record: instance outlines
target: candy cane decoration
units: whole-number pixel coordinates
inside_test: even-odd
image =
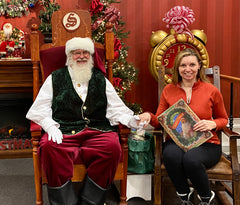
[[[188,8],[189,7],[181,6],[175,6],[166,13],[164,19],[163,17],[163,22],[164,22],[168,25],[165,27],[169,28],[173,28],[177,33],[184,33],[190,35],[192,38],[193,36],[190,30],[187,28],[189,24],[193,23],[195,21],[194,14],[193,10]]]

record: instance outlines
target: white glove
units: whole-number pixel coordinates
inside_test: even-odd
[[[140,121],[140,118],[136,115],[135,115],[131,117],[129,123],[128,124],[130,128],[133,128],[138,129],[138,121]]]
[[[58,128],[54,125],[52,126],[50,126],[46,131],[48,134],[48,138],[49,142],[51,139],[52,141],[57,143],[58,144],[62,143],[63,135],[60,129]]]
[[[145,120],[144,122],[140,122],[138,128],[139,130],[143,130],[145,125],[147,122]]]
[[[137,134],[143,136],[145,136],[145,132],[144,127],[146,123],[146,121],[142,122],[140,122],[137,130]]]

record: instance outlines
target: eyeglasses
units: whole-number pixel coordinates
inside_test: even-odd
[[[89,51],[84,50],[82,51],[75,51],[71,53],[76,57],[77,56],[83,56],[81,55],[85,56],[89,56],[90,55]]]

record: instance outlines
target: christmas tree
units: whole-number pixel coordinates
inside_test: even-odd
[[[41,21],[41,24],[39,26],[39,30],[43,33],[51,33],[52,31],[51,19],[52,17],[53,12],[54,12],[60,9],[60,5],[55,2],[55,0],[43,0],[38,2],[43,6],[43,10],[40,11],[40,13],[39,17]]]
[[[92,25],[92,36],[94,41],[97,42],[104,43],[104,35],[106,28],[105,26],[107,22],[111,22],[113,25],[113,31],[115,36],[114,39],[115,61],[113,65],[113,83],[116,90],[118,94],[128,107],[134,111],[137,114],[143,112],[139,104],[135,103],[126,102],[125,97],[125,93],[130,90],[133,83],[137,81],[138,72],[136,68],[134,68],[133,64],[127,62],[128,50],[129,48],[124,44],[123,39],[128,37],[129,33],[125,31],[124,27],[125,23],[122,21],[122,17],[120,15],[120,11],[111,4],[116,3],[121,3],[120,1],[114,0],[92,0],[89,10],[91,15]],[[86,1],[90,1],[90,0],[86,0]]]

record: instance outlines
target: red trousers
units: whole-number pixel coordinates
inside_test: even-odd
[[[112,182],[114,178],[116,170],[121,158],[121,148],[118,134],[115,132],[103,132],[85,128],[83,131],[75,135],[63,135],[63,140],[61,144],[56,143],[48,140],[48,135],[47,133],[43,135],[40,142],[39,153],[41,162],[47,178],[49,187],[58,187],[64,184],[73,177],[73,164],[77,162],[85,164],[87,171],[88,176],[96,183],[103,188],[107,188]]]

